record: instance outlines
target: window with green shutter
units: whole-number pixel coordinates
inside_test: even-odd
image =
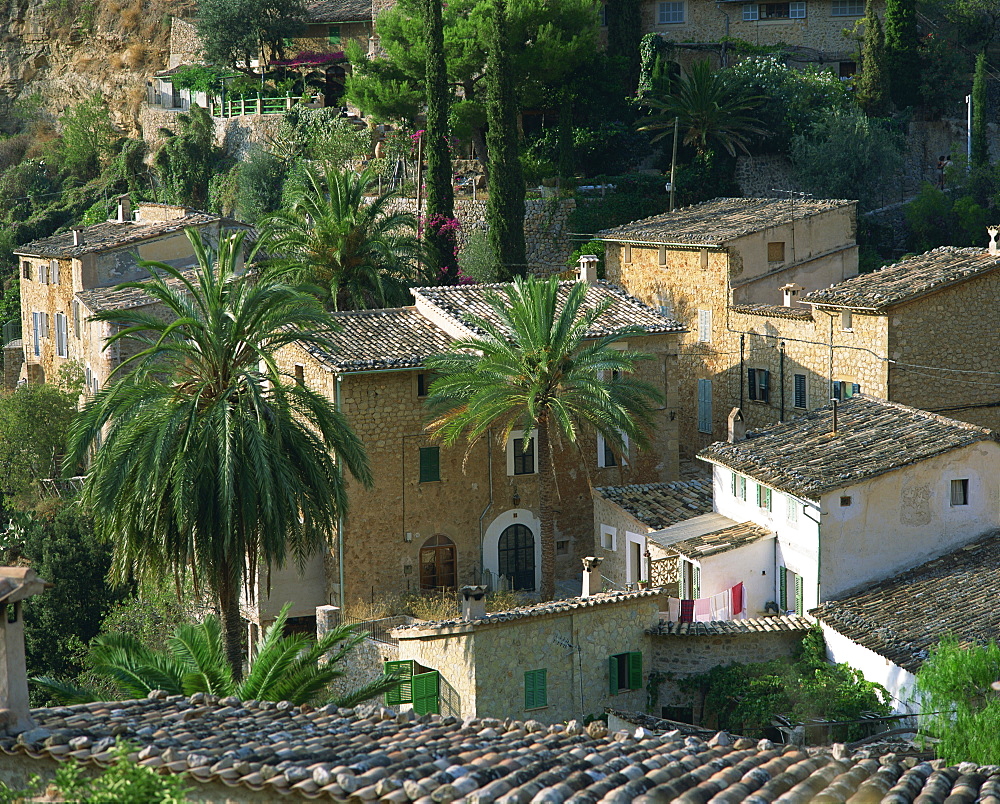
[[[524,674],[524,689],[525,709],[535,709],[547,706],[547,670],[544,668],[526,672]]]
[[[439,447],[434,446],[432,447],[421,447],[419,451],[419,469],[420,473],[419,480],[420,483],[440,481],[440,462]]]
[[[758,484],[757,489],[757,501],[758,507],[768,511],[772,511],[772,490],[762,485]]]
[[[332,26],[328,26],[328,43],[331,45],[341,45],[341,37],[340,26],[330,25]]]
[[[384,697],[386,706],[397,706],[401,704],[412,702],[412,689],[413,663],[410,659],[403,661],[388,661],[384,663],[384,673],[394,673],[402,678],[401,683],[395,688],[386,692]]]
[[[413,710],[419,715],[431,713],[439,713],[439,675],[438,670],[412,675],[412,698]]]
[[[609,694],[617,694],[624,691],[636,690],[642,688],[642,653],[637,651],[613,655],[609,657]]]
[[[781,614],[788,610],[787,601],[787,569],[783,566],[779,566],[779,603]]]
[[[796,574],[795,577],[795,612],[800,616],[804,614],[804,593],[803,576]]]

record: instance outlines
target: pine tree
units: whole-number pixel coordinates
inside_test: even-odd
[[[971,155],[971,165],[975,168],[988,166],[990,162],[986,127],[987,123],[987,114],[986,60],[984,53],[980,53],[977,57],[971,96],[972,110]]]
[[[449,138],[449,108],[451,96],[446,71],[441,0],[425,0],[425,25],[427,46],[425,67],[427,108],[426,122],[427,194],[426,217],[424,231],[428,254],[428,259],[442,284],[454,284],[458,278],[456,230],[454,224],[454,195]]]
[[[920,101],[920,73],[918,57],[918,39],[915,0],[886,0],[884,24],[885,59],[888,75],[891,98],[898,108],[918,105]]]
[[[508,46],[508,21],[506,0],[493,0],[491,34],[485,72],[486,81],[487,145],[489,164],[487,215],[488,234],[492,252],[499,263],[498,275],[503,278],[526,275],[526,253],[524,233],[525,188],[519,156],[518,134],[516,122],[517,106],[511,75]]]
[[[856,83],[856,98],[859,105],[868,116],[882,116],[887,113],[890,99],[889,93],[888,78],[885,69],[884,36],[880,20],[875,12],[873,0],[867,0],[864,22],[865,28],[862,48],[861,71]]]

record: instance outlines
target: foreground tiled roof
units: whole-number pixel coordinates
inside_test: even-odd
[[[329,23],[367,21],[372,21],[372,4],[370,0],[331,0],[319,0],[306,3],[306,20],[311,23]]]
[[[734,239],[842,207],[854,205],[854,201],[833,199],[807,200],[768,198],[718,198],[601,231],[597,238],[615,241],[672,245],[673,244],[721,247]]]
[[[755,304],[731,305],[729,309],[737,313],[796,320],[812,320],[812,312],[811,308],[781,306],[777,305]]]
[[[110,765],[116,739],[128,740],[139,748],[132,757],[141,764],[185,777],[197,798],[199,782],[216,782],[238,790],[260,791],[261,800],[314,799],[341,802],[462,802],[466,804],[549,804],[746,802],[754,804],[816,802],[948,802],[984,800],[1000,781],[1000,770],[970,765],[952,768],[888,754],[880,760],[860,754],[836,760],[834,754],[719,735],[708,742],[673,732],[657,735],[644,728],[607,735],[603,724],[595,723],[582,730],[577,721],[546,727],[536,722],[402,715],[377,707],[366,717],[354,711],[244,702],[200,696],[32,710],[39,727],[16,738],[0,738],[0,751],[19,757],[30,772],[28,757],[63,761],[73,758],[90,767]]]
[[[770,531],[750,521],[736,524],[722,529],[669,544],[669,548],[689,558],[704,558],[739,548],[773,535]]]
[[[218,217],[200,212],[191,212],[183,217],[166,221],[145,223],[141,222],[103,222],[83,229],[83,245],[73,246],[73,232],[69,231],[36,240],[19,247],[14,253],[20,255],[53,258],[76,257],[85,254],[115,249],[145,240],[182,230],[190,226],[199,226],[222,220]]]
[[[336,313],[332,315],[338,330],[331,336],[336,346],[335,352],[313,352],[320,361],[337,371],[354,372],[392,368],[414,368],[422,366],[427,357],[447,349],[453,340],[449,335],[413,308],[384,309]]]
[[[826,602],[809,612],[838,632],[911,672],[917,671],[930,650],[943,635],[953,634],[966,644],[976,644],[996,640],[1000,634],[1000,610],[996,593],[1000,586],[1000,532],[988,537],[836,601]]]
[[[686,330],[682,324],[628,294],[616,285],[601,281],[590,287],[583,303],[584,309],[593,309],[608,300],[611,305],[588,332],[588,337],[601,337],[627,327],[636,327],[648,333],[682,332]],[[430,304],[456,324],[471,329],[467,317],[471,314],[490,321],[497,319],[487,300],[489,293],[499,293],[504,284],[483,284],[440,287],[413,288],[412,292],[418,301],[423,301]],[[568,281],[560,283],[560,292],[565,296],[577,282]]]
[[[765,485],[816,501],[820,495],[961,447],[988,440],[998,441],[997,434],[990,430],[896,403],[883,402],[859,394],[839,404],[837,435],[832,434],[832,409],[826,406],[737,443],[717,442],[699,453],[699,457],[714,462],[751,477]]]
[[[154,299],[140,288],[121,288],[117,286],[107,286],[94,288],[78,292],[74,295],[85,307],[93,313],[116,310],[122,310],[145,306],[156,303]],[[168,277],[166,283],[170,288],[179,289],[183,287],[183,280],[173,277]],[[182,276],[192,282],[195,278],[198,268],[189,268],[182,271]],[[191,256],[192,262],[197,258]]]
[[[713,504],[712,481],[709,477],[691,480],[661,483],[598,487],[594,491],[608,501],[615,504],[649,527],[655,529],[661,529],[694,516],[710,512]]]
[[[812,291],[803,298],[803,302],[857,309],[882,309],[996,269],[1000,266],[1000,259],[982,248],[961,248],[944,246],[885,267],[875,272],[857,276],[824,289]]]
[[[783,616],[765,618],[704,622],[674,622],[662,621],[656,628],[648,629],[644,633],[661,636],[719,636],[757,634],[772,632],[807,632],[812,626],[811,621],[798,615]]]
[[[660,594],[659,590],[643,590],[632,592],[607,592],[585,597],[577,597],[540,603],[493,613],[487,613],[484,617],[473,620],[458,618],[436,621],[420,621],[397,627],[393,632],[398,638],[411,638],[428,632],[447,633],[455,629],[493,625],[521,619],[570,612],[581,609],[635,601],[640,599],[656,597]]]

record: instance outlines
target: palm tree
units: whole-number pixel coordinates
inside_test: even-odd
[[[681,77],[672,83],[673,92],[662,98],[646,98],[641,102],[655,111],[638,130],[658,133],[651,139],[654,143],[673,131],[675,119],[679,119],[680,128],[683,132],[682,142],[693,147],[699,155],[704,155],[716,144],[722,147],[731,155],[735,155],[737,148],[747,153],[747,136],[769,134],[752,114],[763,98],[745,94],[731,85],[723,72],[714,72],[707,60],[694,63],[688,76]]]
[[[610,300],[591,307],[585,306],[588,284],[526,278],[485,294],[492,313],[491,317],[469,316],[469,324],[483,334],[456,341],[451,352],[431,357],[426,366],[440,375],[431,387],[426,404],[434,417],[428,428],[447,446],[466,438],[470,445],[493,428],[498,428],[498,442],[505,445],[513,429],[537,430],[540,519],[542,599],[553,598],[555,551],[553,521],[555,468],[551,454],[553,437],[576,445],[582,429],[596,430],[618,451],[626,450],[626,437],[642,448],[648,445],[654,405],[662,401],[658,390],[629,373],[646,354],[613,348],[616,342],[641,332],[630,327],[594,339],[587,334],[610,305]],[[603,381],[613,373],[620,375],[615,382]]]
[[[331,684],[344,676],[342,661],[364,637],[354,633],[351,626],[341,625],[317,640],[306,634],[283,635],[290,604],[286,604],[259,640],[246,677],[237,682],[226,656],[219,619],[211,614],[202,623],[179,625],[164,651],[151,650],[131,634],[117,633],[102,634],[92,641],[89,650],[89,665],[94,675],[111,683],[121,699],[144,699],[152,690],[162,690],[171,695],[190,695],[200,692],[243,700],[289,701],[297,705],[322,701],[349,708],[399,686],[399,679],[390,672],[343,696],[331,698],[328,694]],[[31,681],[48,692],[61,704],[70,705],[107,699],[100,691],[65,683],[46,677],[34,677]]]
[[[248,282],[234,275],[242,247],[243,233],[222,239],[217,255],[207,248],[196,231],[187,230],[200,267],[193,278],[164,263],[143,263],[154,276],[145,283],[128,283],[122,287],[141,288],[168,316],[141,308],[110,311],[94,317],[121,327],[106,346],[139,344],[135,354],[120,365],[113,382],[89,401],[71,428],[67,466],[77,465],[100,442],[85,479],[83,501],[93,512],[98,531],[114,544],[112,575],[120,580],[133,576],[161,581],[166,572],[181,578],[188,570],[213,593],[218,605],[227,658],[237,679],[242,675],[240,592],[244,577],[256,577],[258,562],[281,567],[290,556],[301,565],[326,543],[347,503],[344,468],[364,484],[372,482],[364,448],[345,418],[328,399],[281,373],[274,357],[279,349],[294,342],[321,349],[331,349],[329,316],[316,298],[266,273]]]
[[[364,195],[375,186],[377,178],[369,169],[358,175],[349,169],[338,170],[328,166],[321,172],[307,164],[301,186],[293,196],[290,208],[270,215],[264,223],[277,263],[298,280],[316,286],[318,294],[330,310],[363,309],[398,305],[408,301],[408,288],[418,282],[416,266],[420,243],[414,235],[415,219],[408,213],[391,211],[394,194],[387,192],[370,199]]]

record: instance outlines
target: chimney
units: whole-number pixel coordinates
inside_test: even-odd
[[[123,194],[118,197],[117,218],[117,222],[121,223],[126,222],[130,222],[133,220],[131,206],[129,197],[127,194]]]
[[[83,232],[81,229],[72,229],[73,239],[73,246],[79,246],[84,245],[84,241]]]
[[[788,283],[780,288],[783,294],[783,306],[790,307],[794,304],[795,298],[804,288],[796,283]]]
[[[597,267],[600,259],[594,255],[586,254],[580,256],[578,260],[578,280],[585,283],[592,285],[597,282]]]
[[[997,237],[1000,232],[1000,227],[993,226],[986,229],[990,237],[990,243],[988,249],[988,253],[992,256],[996,256],[1000,255],[1000,250],[998,250],[997,241]]]
[[[740,407],[733,407],[728,417],[728,443],[735,443],[746,439],[746,426]]]
[[[584,569],[583,574],[581,597],[586,598],[601,593],[602,589],[602,581],[599,568],[604,559],[600,557],[589,556],[582,559]]]
[[[0,567],[0,730],[5,730],[9,734],[16,734],[31,728],[36,725],[30,716],[28,694],[22,609],[22,600],[39,593],[52,586],[37,576],[33,569],[22,567]]]
[[[481,619],[486,616],[485,604],[486,586],[479,585],[477,586],[464,586],[460,589],[462,597],[462,619],[466,621],[473,621]]]

